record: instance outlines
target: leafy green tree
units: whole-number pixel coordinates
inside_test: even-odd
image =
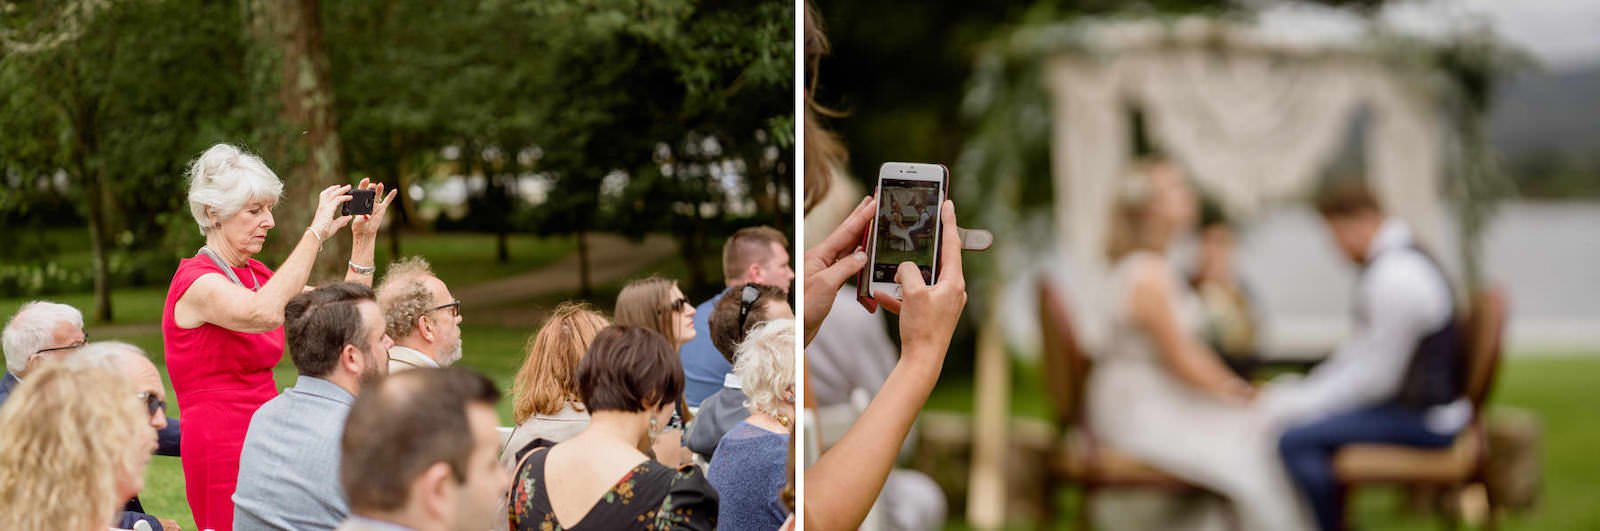
[[[13,134],[0,135],[0,160],[10,178],[32,183],[63,175],[67,184],[59,193],[74,200],[87,227],[95,294],[94,319],[112,321],[110,262],[113,254],[133,252],[138,242],[165,241],[168,230],[193,232],[182,191],[184,166],[219,130],[230,128],[229,110],[239,86],[238,40],[231,6],[186,1],[117,3],[77,2],[5,7],[17,13],[17,19],[34,22],[26,32],[9,33],[0,65],[0,92],[6,95],[0,119]],[[149,215],[153,212],[177,212],[183,215]]]

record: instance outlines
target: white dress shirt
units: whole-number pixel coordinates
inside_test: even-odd
[[[1277,382],[1265,392],[1263,406],[1272,417],[1291,425],[1334,414],[1384,403],[1396,397],[1420,339],[1442,328],[1453,315],[1453,302],[1448,281],[1425,255],[1413,248],[1411,232],[1404,222],[1391,218],[1382,224],[1367,252],[1368,268],[1358,281],[1355,305],[1365,305],[1365,322],[1355,322],[1352,336],[1305,378],[1297,381]],[[1471,405],[1463,399],[1428,409],[1425,422],[1429,430],[1446,435],[1459,431],[1471,417]]]

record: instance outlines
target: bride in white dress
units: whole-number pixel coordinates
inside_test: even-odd
[[[1110,342],[1095,358],[1087,389],[1088,425],[1104,443],[1227,499],[1233,510],[1233,520],[1246,530],[1293,530],[1310,528],[1275,450],[1278,433],[1251,404],[1256,390],[1233,374],[1198,338],[1201,324],[1198,302],[1164,255],[1174,237],[1193,227],[1197,200],[1177,168],[1166,163],[1145,163],[1123,180],[1109,254],[1116,263],[1109,289],[1113,289]],[[1153,524],[1163,528],[1188,527],[1176,520]]]

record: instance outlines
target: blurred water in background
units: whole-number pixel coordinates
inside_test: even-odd
[[[1514,353],[1577,353],[1600,354],[1600,248],[1600,203],[1579,201],[1561,202],[1510,201],[1504,204],[1485,234],[1483,265],[1488,278],[1507,287],[1510,306],[1507,351]],[[1352,286],[1357,272],[1335,249],[1316,213],[1308,207],[1285,205],[1242,228],[1239,253],[1240,269],[1253,287],[1266,320],[1267,350],[1282,353],[1327,350],[1347,334]],[[1453,236],[1446,261],[1457,263]]]

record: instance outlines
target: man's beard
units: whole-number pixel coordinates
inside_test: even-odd
[[[371,382],[380,378],[387,374],[387,354],[380,356],[368,356],[369,363],[362,372],[359,377],[359,381],[363,383]]]
[[[452,350],[444,354],[439,364],[443,367],[447,367],[451,366],[462,358],[463,354],[463,340],[458,339]]]

